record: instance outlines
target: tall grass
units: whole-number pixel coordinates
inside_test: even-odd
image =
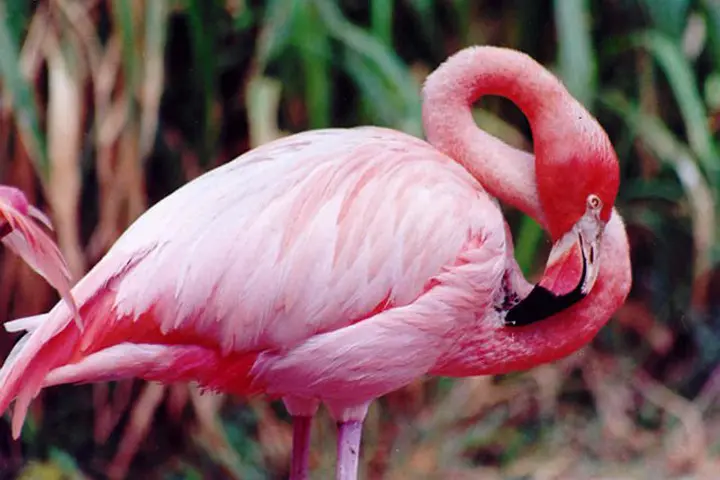
[[[420,87],[426,74],[457,49],[473,43],[507,45],[526,51],[553,70],[606,127],[621,158],[622,181],[618,207],[626,220],[632,248],[634,284],[630,299],[588,349],[561,362],[509,377],[421,381],[376,403],[368,416],[362,470],[369,478],[591,478],[594,474],[638,478],[714,474],[718,466],[720,326],[718,259],[720,171],[720,4],[714,0],[533,1],[323,0],[44,0],[0,2],[0,137],[2,182],[18,185],[53,214],[61,247],[78,278],[103,255],[123,230],[150,205],[199,174],[273,138],[311,128],[368,124],[387,126],[421,136]],[[159,478],[282,478],[288,465],[290,430],[281,408],[219,396],[203,396],[186,385],[161,386],[128,381],[117,384],[49,389],[34,404],[21,445],[8,442],[7,421],[0,422],[0,464],[22,478],[148,477]],[[3,255],[0,271],[0,311],[4,319],[41,312],[54,304],[53,292],[13,258]],[[520,112],[506,100],[484,99],[474,112],[478,124],[516,146],[531,149],[530,131]],[[508,210],[520,265],[531,277],[541,270],[548,244],[538,225],[520,213]],[[323,479],[334,467],[334,425],[323,415],[313,436],[313,467]],[[15,339],[2,333],[0,347],[6,352]]]

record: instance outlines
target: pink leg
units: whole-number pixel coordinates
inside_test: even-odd
[[[311,426],[312,416],[293,416],[293,445],[291,469],[290,476],[290,480],[307,480],[309,477],[308,472],[309,468],[309,455],[311,431]]]
[[[319,401],[313,399],[309,399],[294,397],[284,397],[283,401],[293,420],[293,444],[290,476],[290,480],[307,480],[309,477],[309,456],[311,433],[311,426],[312,420],[319,406]]]
[[[336,472],[336,480],[356,480],[358,467],[363,420],[350,420],[338,423],[337,463]]]

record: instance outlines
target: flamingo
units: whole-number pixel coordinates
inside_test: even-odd
[[[371,401],[428,374],[455,377],[496,374],[526,369],[569,355],[588,343],[624,301],[631,285],[629,247],[622,219],[613,206],[620,183],[617,156],[603,128],[551,73],[524,53],[500,47],[474,46],[457,52],[429,75],[423,87],[423,119],[428,142],[387,128],[367,127],[307,131],[267,143],[193,180],[152,207],[125,232],[99,262],[72,290],[82,321],[82,329],[72,323],[69,307],[61,302],[44,315],[8,322],[8,330],[28,332],[0,372],[0,413],[15,399],[11,430],[17,439],[29,404],[42,388],[67,383],[106,381],[132,377],[161,382],[192,381],[210,391],[281,398],[293,420],[293,448],[289,476],[307,479],[311,421],[322,403],[338,424],[336,479],[356,479],[363,421]],[[483,95],[501,95],[516,103],[530,121],[536,156],[513,148],[475,126],[470,106]],[[527,282],[514,259],[511,234],[497,201],[520,209],[542,225],[554,243],[538,285]]]

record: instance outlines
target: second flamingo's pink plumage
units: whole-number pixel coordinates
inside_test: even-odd
[[[355,479],[362,422],[371,401],[426,374],[457,376],[492,374],[524,369],[568,355],[589,342],[625,299],[631,282],[627,239],[621,218],[613,208],[620,178],[616,156],[605,132],[554,76],[524,54],[501,48],[477,47],[458,52],[429,77],[424,88],[424,119],[428,142],[391,130],[371,127],[305,132],[264,145],[197,179],[158,203],[139,219],[72,291],[85,327],[78,328],[64,302],[42,317],[11,322],[9,328],[29,332],[0,373],[0,413],[16,398],[13,431],[18,435],[29,402],[43,387],[72,382],[86,382],[135,377],[166,382],[195,381],[209,389],[243,395],[261,393],[282,397],[294,420],[293,478],[306,478],[310,420],[323,402],[339,423],[337,477]],[[525,211],[546,228],[555,243],[543,278],[536,287],[525,282],[513,258],[511,238],[496,199]],[[512,148],[475,127],[470,108],[481,95],[503,95],[516,103],[531,121],[536,157]]]

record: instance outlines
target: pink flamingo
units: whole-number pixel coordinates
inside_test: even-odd
[[[631,285],[628,242],[622,220],[613,207],[619,184],[617,157],[605,131],[547,70],[523,53],[495,47],[474,47],[458,52],[430,75],[425,84],[423,117],[429,143],[394,130],[370,127],[309,131],[268,143],[192,181],[151,208],[127,230],[107,254],[72,290],[85,327],[73,326],[67,305],[60,303],[44,316],[10,322],[10,329],[30,332],[0,372],[0,413],[16,398],[12,428],[17,437],[31,399],[44,387],[66,383],[101,381],[130,377],[163,382],[196,381],[206,389],[244,395],[261,393],[282,398],[293,419],[292,478],[307,478],[311,419],[322,402],[338,422],[337,479],[356,479],[362,423],[371,401],[426,374],[452,376],[495,374],[524,369],[568,355],[588,343],[623,302]],[[512,239],[494,197],[527,213],[547,229],[554,242],[542,280],[534,287],[523,278],[513,257]],[[516,150],[475,127],[470,106],[482,95],[502,95],[516,103],[530,120],[537,156]]]

